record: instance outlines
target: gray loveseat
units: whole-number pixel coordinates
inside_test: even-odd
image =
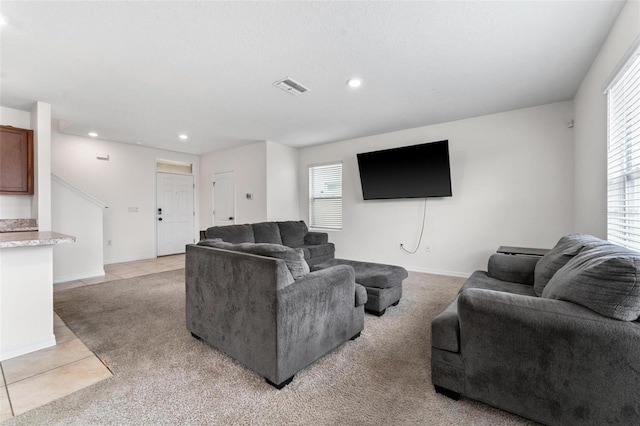
[[[284,221],[282,222],[266,222],[247,224],[212,227],[201,233],[201,239],[208,239],[219,238],[226,242],[235,243],[264,243],[279,244],[294,248],[299,248],[303,250],[305,259],[310,267],[334,258],[335,254],[335,247],[333,243],[328,243],[328,233],[310,231],[304,221]]]
[[[473,273],[452,303],[432,321],[432,346],[431,355],[432,381],[438,391],[456,399],[460,394],[546,424],[569,425],[640,424],[640,281],[640,253],[585,235],[571,234],[562,238],[554,248],[542,258],[493,254],[489,260],[488,270]]]
[[[364,308],[367,298],[366,290],[355,282],[354,269],[348,266],[338,266],[310,273],[301,249],[293,249],[282,245],[245,243],[233,244],[215,240],[202,240],[198,245],[186,245],[186,327],[195,336],[235,359],[265,378],[267,382],[279,389],[289,383],[297,372],[343,343],[359,336],[364,324]]]

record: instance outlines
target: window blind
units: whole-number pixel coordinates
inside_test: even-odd
[[[313,228],[342,229],[342,163],[335,163],[324,165],[309,167],[309,210],[310,226]]]
[[[608,172],[607,217],[608,241],[636,250],[640,250],[640,49],[638,49],[620,73],[618,77],[610,87],[608,93]]]

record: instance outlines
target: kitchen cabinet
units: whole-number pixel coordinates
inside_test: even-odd
[[[28,129],[23,129],[10,126],[0,126],[0,194],[26,195],[30,195],[34,193],[34,162],[33,131]]]

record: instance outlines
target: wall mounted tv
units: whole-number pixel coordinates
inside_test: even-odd
[[[364,200],[410,198],[445,197],[452,196],[449,155],[448,140],[441,141],[384,150],[357,154],[358,163]]]

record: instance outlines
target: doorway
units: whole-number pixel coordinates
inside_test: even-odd
[[[229,172],[215,173],[213,175],[213,192],[212,197],[213,203],[213,207],[212,211],[213,215],[213,222],[214,226],[221,226],[235,224],[235,204],[234,181],[234,171],[227,171]]]
[[[161,256],[173,254],[184,253],[186,244],[194,243],[194,219],[195,215],[194,204],[194,179],[192,175],[187,175],[157,172],[157,183],[156,213],[157,237],[157,255]]]

